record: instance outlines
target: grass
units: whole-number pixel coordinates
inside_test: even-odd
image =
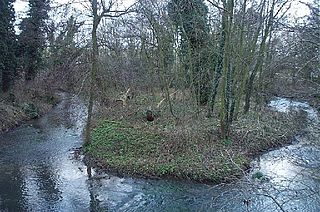
[[[241,154],[225,155],[221,154],[217,155],[211,155],[209,161],[207,155],[211,152],[205,152],[199,143],[186,142],[185,145],[179,145],[176,141],[172,140],[164,134],[145,131],[141,129],[136,129],[119,122],[106,120],[93,130],[92,143],[86,147],[86,152],[97,160],[103,163],[106,168],[117,171],[123,174],[148,176],[149,177],[169,177],[198,180],[199,181],[219,181],[224,180],[220,177],[233,176],[239,174],[238,166],[241,167],[246,164],[246,160]],[[234,162],[228,161],[228,157],[232,157]]]
[[[165,108],[157,110],[157,116],[154,122],[146,122],[144,113],[145,109],[152,107],[153,99],[143,96],[139,96],[125,107],[119,106],[110,106],[96,114],[99,118],[93,131],[91,144],[84,148],[88,156],[104,168],[125,175],[135,175],[147,177],[188,179],[203,182],[227,182],[240,178],[249,167],[252,158],[264,151],[288,144],[299,127],[294,120],[302,114],[282,114],[266,109],[241,116],[234,124],[230,139],[226,141],[220,141],[218,130],[219,126],[218,117],[207,118],[205,109],[193,110],[192,105],[174,101],[175,113],[180,117],[179,121],[173,118]]]

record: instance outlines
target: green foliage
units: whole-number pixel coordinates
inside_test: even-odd
[[[4,92],[8,91],[11,86],[12,86],[15,74],[16,64],[16,58],[15,54],[16,48],[16,38],[13,25],[15,20],[14,15],[13,0],[0,0],[0,11],[1,9],[0,18],[0,75],[0,89]]]
[[[37,106],[35,104],[31,103],[28,103],[24,105],[23,109],[25,113],[29,118],[34,119],[39,117],[39,110]]]
[[[158,168],[158,172],[160,176],[169,174],[174,172],[175,168],[175,164],[170,164],[170,163],[168,164],[164,164],[159,166]]]
[[[203,0],[172,0],[168,5],[168,12],[170,17],[174,23],[181,37],[180,44],[180,56],[184,66],[186,75],[193,86],[195,94],[196,94],[198,103],[203,104],[208,101],[209,93],[209,84],[210,80],[208,72],[212,60],[211,51],[212,50],[210,41],[208,19],[207,21],[208,8]]]
[[[252,174],[252,179],[255,179],[260,181],[263,182],[269,181],[269,178],[260,171],[258,171]]]
[[[37,72],[42,65],[42,54],[45,47],[46,38],[45,37],[47,30],[46,22],[45,22],[48,18],[49,4],[49,0],[29,0],[29,8],[28,17],[24,18],[21,23],[20,26],[21,33],[18,38],[19,47],[18,52],[18,56],[20,57],[21,65],[25,72],[25,76],[26,80],[32,80],[36,77]]]
[[[116,155],[123,155],[127,154],[132,151],[137,151],[140,153],[153,153],[153,146],[160,137],[158,135],[151,133],[139,131],[133,128],[124,125],[118,122],[108,121],[103,122],[98,128],[94,129],[92,136],[92,146],[100,145],[104,145],[104,150],[108,150],[112,152]],[[146,142],[149,144],[149,149],[142,148]]]
[[[179,28],[182,39],[182,47],[187,49],[190,44],[192,49],[204,48],[206,43],[206,39],[208,38],[209,28],[207,21],[208,8],[207,7],[203,0],[172,0],[168,6],[168,11],[171,18],[175,24]],[[186,49],[183,51],[187,51]]]
[[[217,182],[240,174],[238,167],[243,167],[247,162],[246,158],[238,154],[234,155],[233,160],[237,167],[226,158],[213,154],[206,156],[208,149],[204,144],[200,147],[198,142],[194,142],[185,141],[183,145],[179,147],[179,145],[165,136],[149,130],[145,127],[138,128],[134,128],[122,123],[107,120],[102,122],[98,127],[93,130],[92,136],[92,140],[89,145],[85,146],[85,150],[88,155],[104,164],[106,168],[125,174],[134,174],[146,176],[166,176],[197,180],[208,180]],[[225,149],[225,146],[220,147]]]
[[[259,179],[259,180],[263,178],[264,176],[264,174],[262,172],[258,171],[256,172],[252,175],[253,180],[254,179]]]
[[[228,146],[232,145],[232,140],[229,138],[225,139],[224,140],[224,144]]]

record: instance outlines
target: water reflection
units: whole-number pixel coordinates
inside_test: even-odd
[[[58,187],[58,182],[59,184],[57,177],[54,172],[49,165],[42,165],[33,170],[35,171],[38,189],[38,191],[40,191],[41,198],[44,198],[46,202],[51,202],[51,204],[53,204],[58,201],[61,197],[61,192]]]
[[[263,196],[262,201],[265,205],[265,197],[271,200],[272,205],[277,206],[276,210],[301,211],[320,211],[320,196],[319,181],[316,180],[311,176],[320,174],[320,153],[319,140],[320,131],[318,131],[319,127],[319,120],[317,112],[306,103],[302,103],[281,98],[277,98],[269,104],[275,110],[283,112],[289,112],[289,110],[304,110],[308,115],[308,122],[304,134],[297,137],[298,143],[262,155],[256,163],[255,171],[259,170],[268,177],[269,181],[258,186],[254,187],[253,195],[258,192],[258,195]]]
[[[24,211],[27,209],[26,207],[24,195],[25,195],[25,183],[23,177],[23,173],[20,168],[20,167],[15,164],[8,165],[6,164],[0,164],[1,175],[0,176],[0,190],[4,191],[6,192],[0,192],[0,211]]]
[[[320,191],[319,187],[320,183],[320,150],[318,145],[319,131],[310,131],[320,126],[312,118],[309,123],[305,134],[300,136],[298,144],[267,153],[256,161],[256,166],[253,172],[259,170],[268,178],[264,181],[252,179],[250,174],[239,181],[231,184],[215,185],[217,186],[187,182],[122,178],[110,175],[100,170],[91,168],[90,164],[84,164],[82,155],[77,150],[82,144],[82,131],[86,114],[84,105],[79,99],[65,95],[64,100],[51,113],[40,119],[31,122],[13,131],[0,135],[0,211],[7,211],[165,211],[278,211],[282,209],[289,211],[320,211]],[[313,112],[312,108],[302,105],[304,109]]]
[[[85,116],[84,108],[82,105],[82,110],[75,110],[77,102],[66,99],[60,103],[50,114],[38,120],[31,121],[15,130],[1,135],[0,140],[0,174],[0,205],[1,211],[25,211],[31,208],[36,211],[48,211],[46,210],[61,211],[57,208],[65,208],[69,203],[61,203],[64,197],[64,193],[65,183],[69,183],[70,177],[63,179],[66,175],[79,174],[77,168],[69,158],[71,148],[77,146],[81,146],[81,129],[76,126],[76,122],[73,121],[73,115],[80,116]],[[63,182],[60,180],[68,179]]]

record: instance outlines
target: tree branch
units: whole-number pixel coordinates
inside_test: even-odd
[[[115,17],[119,17],[129,13],[134,12],[134,10],[132,8],[137,4],[135,3],[133,4],[124,10],[111,10],[113,5],[115,5],[111,2],[109,6],[107,8],[103,5],[102,4],[103,8],[103,12],[99,15],[100,18],[104,17],[108,17],[110,18]]]
[[[207,2],[208,2],[213,6],[219,9],[224,11],[225,12],[229,13],[229,11],[222,7],[218,6],[219,5],[211,0],[207,0]]]

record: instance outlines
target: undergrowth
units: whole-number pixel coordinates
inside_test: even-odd
[[[219,133],[219,117],[214,114],[211,118],[207,117],[206,108],[199,108],[195,109],[195,105],[173,100],[175,113],[180,120],[173,118],[166,108],[154,109],[156,116],[153,122],[146,121],[145,112],[149,105],[154,104],[153,97],[142,95],[130,101],[127,106],[118,106],[100,107],[100,111],[96,114],[97,122],[93,131],[91,144],[85,148],[87,155],[100,166],[109,170],[128,175],[136,175],[150,177],[165,177],[196,180],[196,181],[225,182],[233,181],[243,175],[250,166],[250,161],[257,155],[264,151],[282,146],[290,143],[291,139],[303,124],[303,114],[281,114],[266,108],[256,111],[252,111],[245,115],[240,116],[233,124],[231,136],[227,141],[221,141]],[[297,117],[301,121],[296,121]]]

